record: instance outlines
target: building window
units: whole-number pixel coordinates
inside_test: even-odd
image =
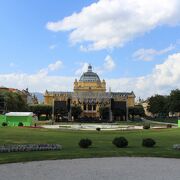
[[[93,105],[93,111],[96,111],[96,105]]]
[[[88,105],[88,111],[92,111],[92,105]]]
[[[86,111],[86,104],[83,105],[85,106],[83,106],[85,111]]]

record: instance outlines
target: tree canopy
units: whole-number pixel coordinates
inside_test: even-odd
[[[169,96],[158,95],[152,96],[148,99],[148,111],[155,115],[160,116],[166,116],[171,112],[173,113],[180,112],[180,90],[178,89],[174,90],[172,90]]]
[[[99,110],[100,115],[102,118],[103,119],[109,119],[109,107],[100,107]]]
[[[169,106],[169,110],[174,113],[175,112],[180,112],[180,90],[178,89],[174,90],[172,90],[170,94],[170,99],[169,97],[170,101]]]
[[[14,111],[14,112],[19,111],[20,113],[20,111],[24,112],[22,111],[27,111],[28,109],[28,108],[27,104],[19,93],[6,91],[1,91],[0,94],[1,98],[1,102],[3,99],[4,103],[3,102],[4,106],[4,110],[7,112]]]
[[[136,105],[133,107],[131,107],[127,110],[129,110],[129,115],[133,116],[132,117],[132,120],[134,120],[134,116],[140,116],[141,117],[145,115],[144,109],[142,105]]]
[[[82,112],[82,110],[81,106],[72,106],[71,109],[71,115],[76,119],[78,119]]]
[[[153,96],[151,96],[148,100],[148,111],[155,115],[160,116],[167,116],[169,112],[169,96],[157,95]]]
[[[50,119],[49,118],[52,114],[52,106],[51,105],[38,104],[34,105],[30,105],[29,108],[30,112],[31,111],[38,116],[38,120],[42,114],[45,114],[46,115],[46,119]]]

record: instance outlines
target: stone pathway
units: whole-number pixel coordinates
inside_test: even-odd
[[[153,158],[138,158],[121,157],[117,158],[101,158],[83,159],[67,160],[45,161],[21,163],[17,163],[0,165],[0,180],[180,180],[180,159],[175,159]]]

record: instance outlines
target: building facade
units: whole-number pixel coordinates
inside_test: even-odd
[[[19,94],[23,98],[24,102],[30,105],[31,104],[38,104],[38,100],[36,96],[29,92],[28,88],[21,90],[13,88],[1,87],[0,88],[0,92],[10,92]]]
[[[81,106],[82,112],[81,117],[101,118],[100,117],[100,108],[103,107],[109,107],[109,109],[116,108],[121,108],[120,106],[124,103],[125,107],[133,107],[135,103],[135,96],[133,92],[107,92],[106,89],[106,84],[105,80],[100,80],[99,76],[94,72],[92,70],[92,66],[90,65],[89,64],[87,72],[83,73],[79,80],[75,79],[74,86],[74,91],[72,92],[56,92],[46,91],[44,95],[44,104],[51,105],[53,105],[55,101],[56,102],[66,102],[67,106],[69,102],[69,107],[76,106]]]
[[[14,93],[18,94],[21,97],[25,104],[30,105],[34,104],[38,104],[38,100],[37,97],[29,92],[28,89],[22,90],[22,91],[18,89],[13,88],[1,87],[0,88],[0,114],[4,113],[10,110],[9,109],[9,108],[6,101],[7,101],[8,98],[6,97],[10,97],[10,95],[6,96],[5,94],[4,96],[4,92],[8,92],[12,95]],[[16,102],[11,102],[14,103]]]

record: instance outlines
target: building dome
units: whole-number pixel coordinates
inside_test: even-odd
[[[88,71],[84,73],[83,74],[80,78],[80,80],[78,81],[83,82],[99,82],[100,80],[99,76],[95,73],[93,72],[92,71],[92,67],[90,64],[88,67]]]

